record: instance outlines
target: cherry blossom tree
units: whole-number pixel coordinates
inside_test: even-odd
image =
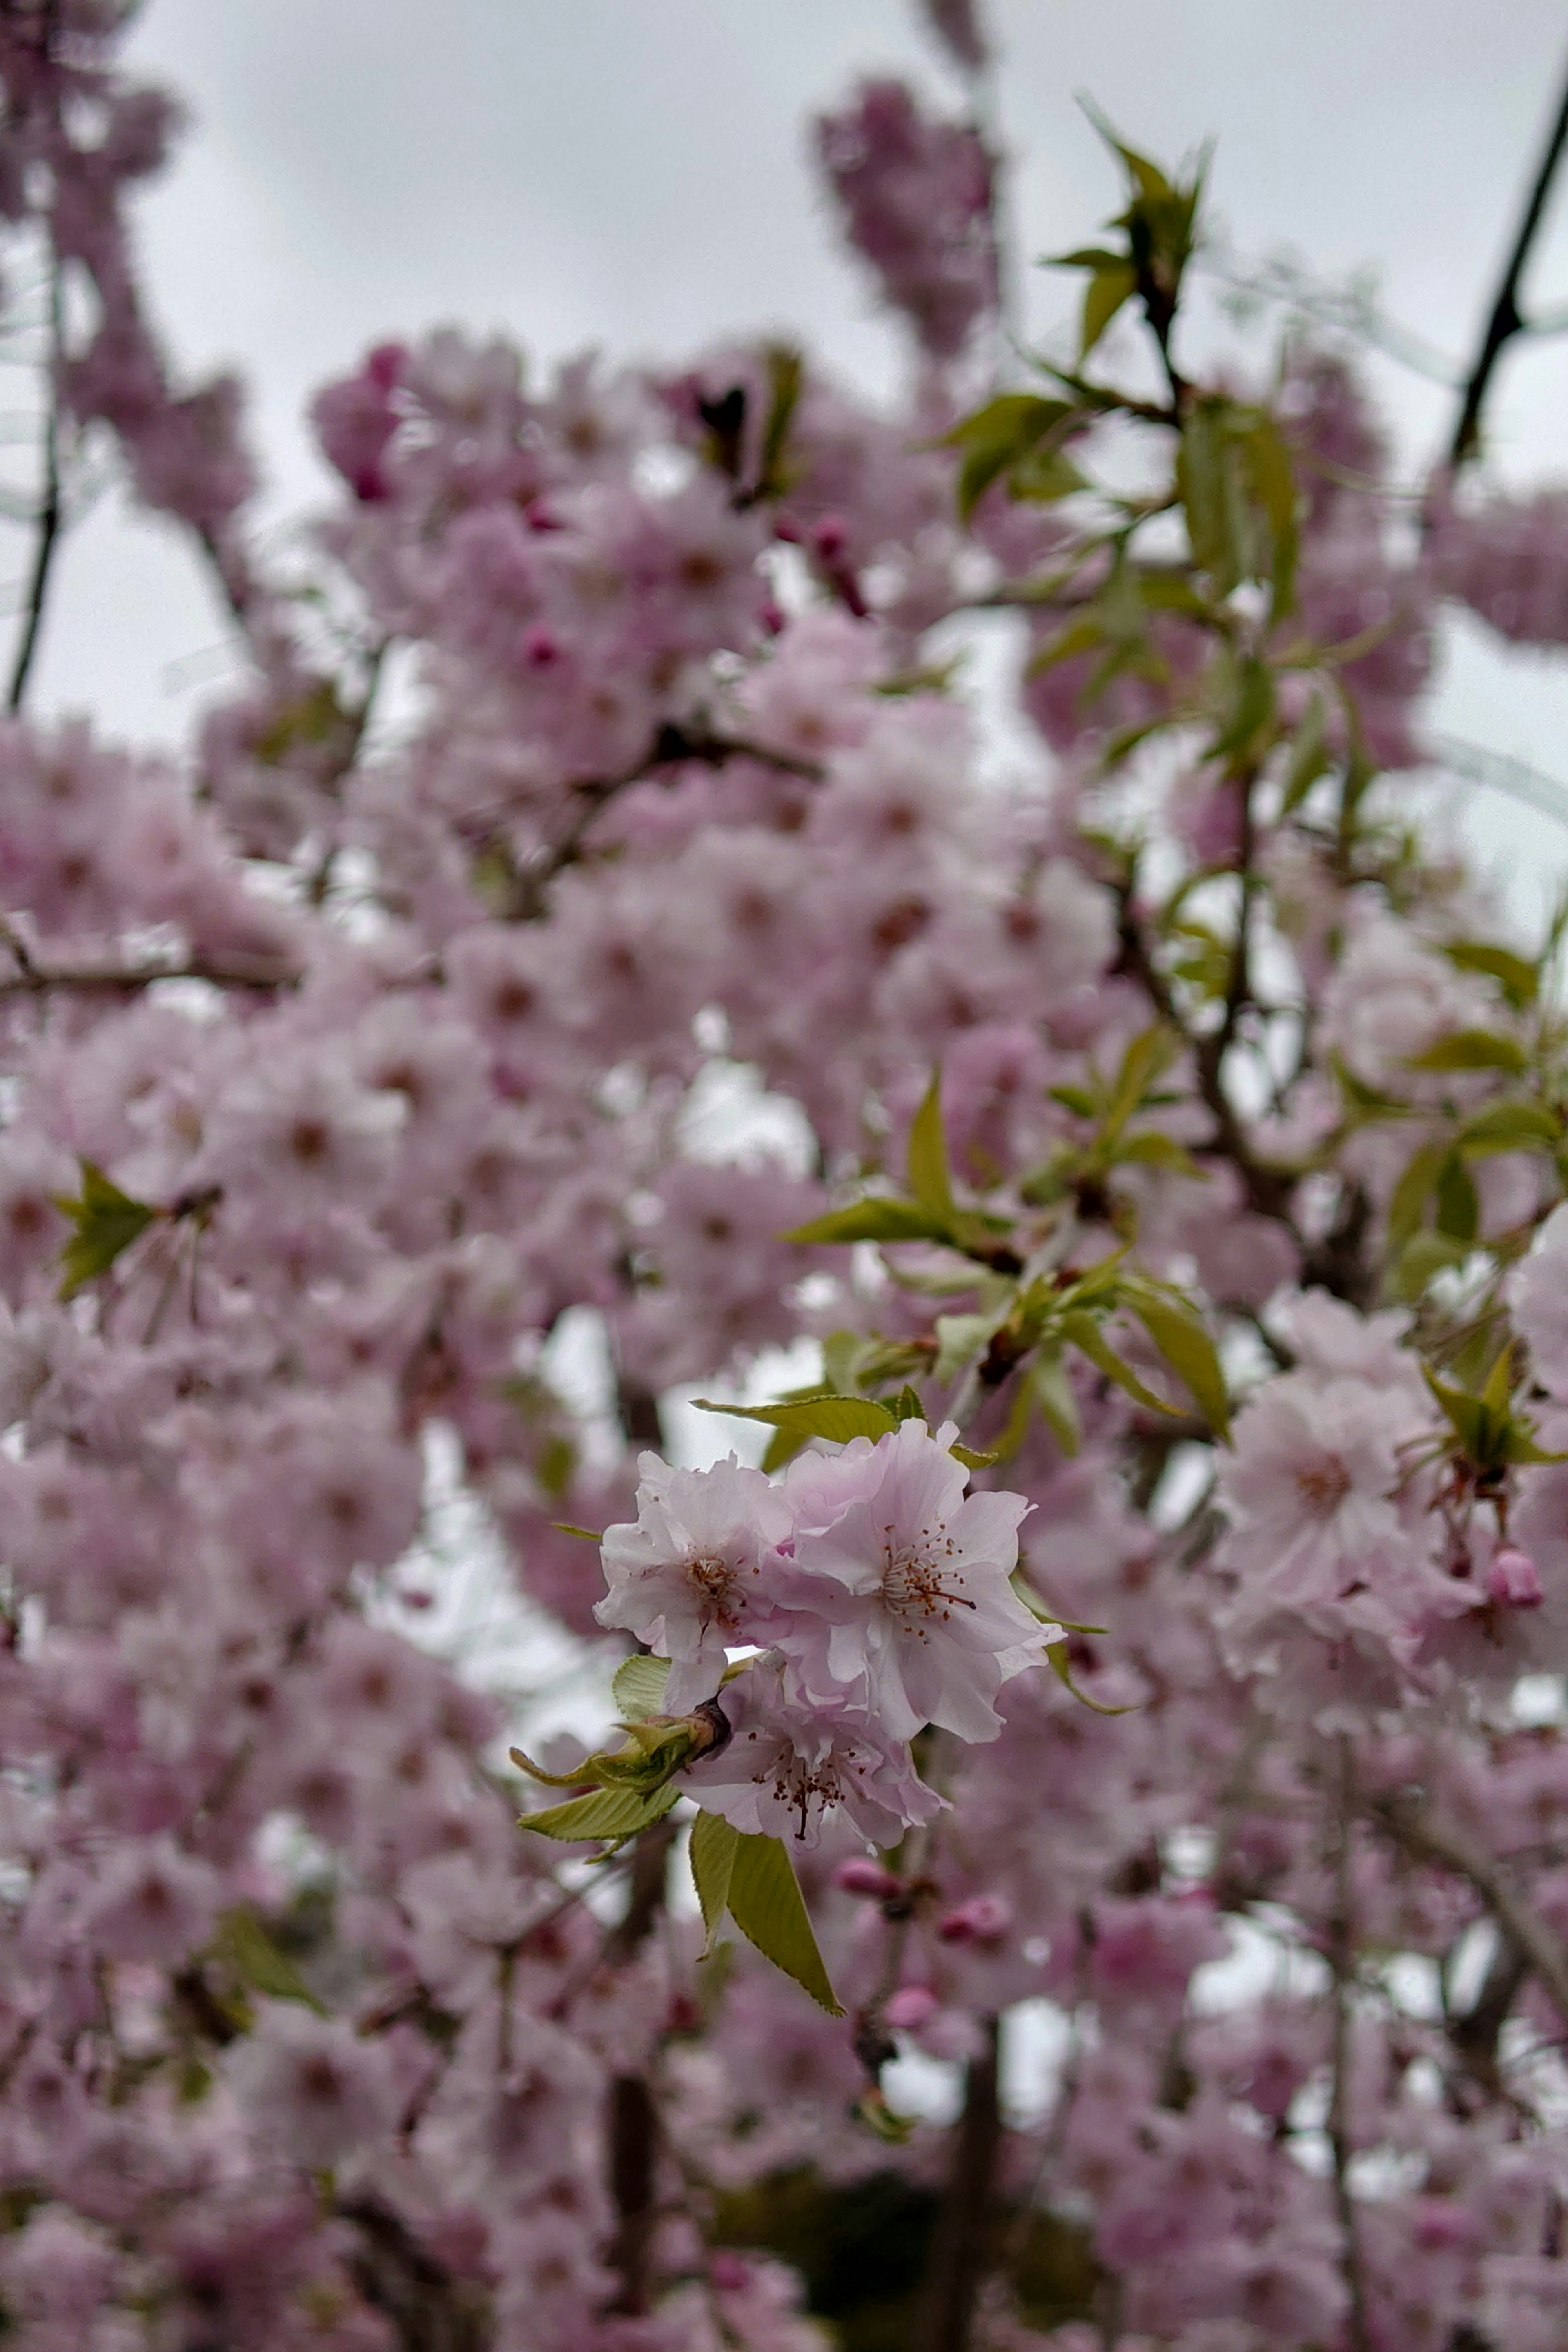
[[[924,9],[973,100],[963,120],[876,79],[816,127],[815,150],[856,252],[910,336],[907,398],[879,412],[788,345],[715,349],[660,373],[576,362],[536,379],[515,347],[443,331],[379,344],[313,406],[340,492],[286,567],[263,557],[238,383],[185,383],[153,327],[126,221],[131,191],[164,163],[177,109],[122,69],[117,0],[2,0],[5,334],[44,387],[22,605],[0,738],[0,2312],[20,2352],[1552,2352],[1568,2339],[1568,911],[1529,941],[1413,807],[1436,626],[1456,602],[1516,644],[1568,643],[1568,523],[1560,492],[1508,502],[1481,472],[1485,403],[1568,119],[1550,143],[1445,462],[1408,497],[1342,338],[1300,329],[1205,360],[1192,321],[1203,183],[1106,138],[1117,217],[1082,251],[1077,347],[1032,352],[1010,332],[986,35],[967,0]],[[222,595],[245,665],[176,759],[27,715],[55,559],[88,479],[110,468],[185,535]],[[436,1523],[457,1503],[467,1545],[501,1561],[533,1679],[515,1694],[454,1615]],[[979,615],[1009,630],[1018,772],[988,782],[963,659]],[[736,1450],[706,1466],[669,1459],[668,1399],[701,1388]],[[540,1712],[567,1659],[582,1738]]]

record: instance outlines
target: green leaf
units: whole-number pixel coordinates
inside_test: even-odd
[[[1211,580],[1216,595],[1226,596],[1249,572],[1247,521],[1232,432],[1232,404],[1219,397],[1196,401],[1183,427],[1176,467],[1176,484],[1184,514],[1193,563]]]
[[[664,1712],[664,1696],[669,1671],[669,1660],[639,1654],[626,1658],[616,1670],[612,1682],[612,1693],[619,1717],[630,1722],[645,1722]]]
[[[829,2015],[843,2015],[821,1957],[788,1851],[781,1840],[757,1834],[738,1834],[731,1862],[727,1900],[731,1918],[758,1951],[800,1985]]]
[[[990,1340],[1005,1318],[1004,1314],[978,1314],[940,1315],[933,1325],[939,1349],[932,1369],[932,1377],[942,1386],[952,1381]]]
[[[54,1203],[76,1228],[60,1256],[61,1276],[59,1297],[68,1299],[88,1283],[108,1272],[121,1254],[145,1233],[162,1213],[120,1191],[95,1162],[81,1160],[81,1188],[79,1196],[56,1196]]]
[[[1060,1349],[1041,1350],[1031,1369],[1030,1381],[1036,1400],[1064,1455],[1076,1456],[1081,1447],[1081,1424],[1076,1396]]]
[[[626,1788],[599,1789],[566,1803],[521,1816],[521,1826],[562,1842],[611,1841],[617,1846],[663,1817],[678,1801],[680,1792],[668,1782],[650,1791]]]
[[[555,1531],[599,1544],[603,1542],[603,1531],[595,1531],[569,1522],[551,1522],[552,1527]]]
[[[1135,1035],[1126,1047],[1104,1113],[1104,1132],[1108,1139],[1117,1137],[1131,1118],[1142,1107],[1155,1082],[1174,1061],[1180,1050],[1180,1041],[1169,1026],[1158,1023]]]
[[[1314,690],[1304,717],[1291,741],[1290,752],[1282,781],[1281,815],[1289,814],[1303,803],[1314,783],[1332,764],[1326,740],[1327,708],[1323,695]]]
[[[247,1987],[268,1997],[298,2002],[324,2016],[328,2013],[326,2006],[305,1982],[291,1958],[278,1945],[251,1909],[242,1906],[229,1909],[221,1916],[215,1941],[215,1950]]]
[[[1405,1304],[1418,1304],[1436,1275],[1462,1262],[1468,1254],[1467,1245],[1451,1242],[1432,1232],[1416,1232],[1405,1242],[1397,1260],[1394,1279],[1394,1293]]]
[[[1449,1147],[1441,1141],[1425,1143],[1413,1157],[1394,1186],[1388,1211],[1389,1238],[1396,1249],[1415,1234],[1422,1222],[1426,1206],[1449,1155]]]
[[[1123,304],[1137,291],[1137,270],[1131,260],[1112,258],[1094,270],[1085,289],[1080,332],[1079,364],[1089,355]]]
[[[1114,1149],[1113,1159],[1115,1164],[1147,1164],[1198,1181],[1208,1181],[1209,1172],[1197,1162],[1184,1146],[1163,1132],[1152,1130],[1123,1139]]]
[[[1272,575],[1271,621],[1277,623],[1289,613],[1294,604],[1298,544],[1298,498],[1289,448],[1272,417],[1262,414],[1242,437],[1240,447],[1249,491],[1267,521],[1271,542]]]
[[[1467,1121],[1456,1139],[1457,1146],[1469,1157],[1510,1150],[1554,1150],[1563,1139],[1562,1121],[1543,1106],[1528,1100],[1490,1104]]]
[[[1496,1068],[1518,1074],[1529,1067],[1529,1056],[1511,1037],[1474,1027],[1453,1033],[1417,1055],[1405,1057],[1406,1066],[1418,1070],[1440,1072]]]
[[[1497,981],[1509,1003],[1521,1011],[1536,1002],[1541,983],[1538,965],[1505,948],[1486,942],[1457,941],[1447,943],[1442,950],[1458,969],[1486,974]]]
[[[761,1423],[803,1439],[817,1437],[841,1444],[861,1434],[876,1440],[898,1425],[896,1416],[887,1405],[865,1397],[846,1397],[825,1393],[814,1398],[793,1400],[770,1406],[748,1407],[700,1399],[692,1400],[698,1409]]]
[[[942,1241],[949,1238],[949,1225],[915,1202],[875,1195],[784,1233],[782,1240],[809,1244],[847,1244],[860,1241],[886,1243],[910,1241]]]
[[[689,1850],[690,1865],[706,1932],[705,1958],[711,1955],[728,1906],[734,1860],[741,1835],[730,1822],[718,1815],[700,1811],[691,1829]]]
[[[801,352],[792,345],[778,342],[768,344],[765,353],[770,384],[770,406],[763,435],[760,470],[753,495],[757,499],[781,496],[789,487],[792,469],[786,463],[786,448],[790,428],[802,390],[804,369]]]
[[[1072,404],[1058,399],[1021,394],[1003,394],[966,417],[944,437],[942,446],[955,446],[963,452],[958,484],[958,503],[961,519],[967,522],[980,499],[998,477],[1030,456],[1047,436],[1077,414]]]
[[[1000,1450],[976,1450],[955,1442],[948,1449],[955,1459],[966,1469],[972,1472],[993,1466],[1002,1458]]]
[[[1248,753],[1273,719],[1275,699],[1274,676],[1267,662],[1249,655],[1237,670],[1234,694],[1224,723],[1210,747],[1211,757],[1235,759]]]
[[[1093,1318],[1087,1313],[1069,1313],[1062,1318],[1062,1334],[1104,1374],[1143,1407],[1165,1415],[1179,1416],[1179,1409],[1147,1386],[1133,1370],[1110,1346]]]
[[[1137,1710],[1131,1706],[1111,1706],[1093,1700],[1079,1690],[1073,1680],[1065,1643],[1058,1643],[1047,1647],[1046,1654],[1047,1660],[1058,1679],[1079,1703],[1102,1715],[1115,1716]]]
[[[907,1181],[916,1201],[946,1228],[956,1214],[941,1107],[940,1073],[933,1072],[927,1091],[911,1122],[908,1145]]]
[[[1479,1209],[1476,1185],[1456,1152],[1446,1155],[1436,1183],[1436,1226],[1439,1234],[1457,1243],[1473,1244],[1479,1229]]]
[[[1161,1356],[1185,1385],[1208,1423],[1223,1440],[1229,1437],[1229,1401],[1224,1372],[1215,1343],[1195,1309],[1181,1296],[1141,1276],[1126,1276],[1121,1292],[1123,1303],[1143,1326]]]

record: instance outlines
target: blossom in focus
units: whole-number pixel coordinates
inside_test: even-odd
[[[970,1740],[989,1740],[1002,1729],[994,1702],[1004,1682],[1043,1656],[1047,1633],[1011,1587],[1025,1498],[999,1493],[966,1495],[967,1473],[948,1448],[956,1431],[948,1424],[934,1437],[924,1423],[911,1418],[875,1443],[858,1437],[837,1457],[798,1456],[784,1481],[795,1518],[794,1568],[788,1588],[795,1619],[780,1642],[795,1687],[818,1697],[863,1684],[872,1710],[894,1738],[908,1738],[931,1722]]]
[[[703,1472],[671,1468],[651,1453],[641,1455],[637,1520],[607,1528],[602,1546],[609,1592],[594,1612],[600,1625],[626,1630],[673,1662],[665,1699],[678,1712],[713,1696],[727,1661],[728,1649],[753,1640],[771,1617],[777,1589],[770,1574],[791,1531],[791,1515],[777,1488],[760,1472],[731,1459]]]

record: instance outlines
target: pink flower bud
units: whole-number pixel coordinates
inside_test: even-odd
[[[1543,1596],[1538,1570],[1532,1559],[1519,1549],[1506,1547],[1494,1555],[1488,1576],[1487,1590],[1490,1601],[1506,1606],[1530,1608],[1541,1605]]]
[[[993,1945],[1004,1939],[1013,1924],[1012,1907],[1003,1897],[981,1894],[943,1916],[938,1927],[938,1935],[948,1943]]]
[[[927,2023],[939,2008],[938,1998],[928,1987],[911,1985],[900,1988],[888,2001],[885,2012],[886,2023],[893,2030],[915,2032]]]
[[[845,1892],[874,1900],[885,1900],[900,1891],[901,1884],[897,1875],[868,1857],[851,1857],[837,1865],[834,1873],[834,1884]]]
[[[407,360],[407,351],[402,343],[392,341],[375,346],[367,353],[363,367],[364,376],[383,393],[390,393],[400,383]]]
[[[718,2292],[741,2292],[751,2283],[752,2273],[750,2263],[739,2253],[721,2249],[711,2254],[709,2266],[710,2282]]]

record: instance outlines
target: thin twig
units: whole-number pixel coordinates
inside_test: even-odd
[[[1371,2352],[1372,2343],[1356,2210],[1348,2178],[1353,2149],[1348,2115],[1355,1950],[1352,1875],[1354,1767],[1350,1739],[1342,1734],[1338,1741],[1338,1801],[1333,1825],[1333,1906],[1327,1941],[1333,1997],[1332,2083],[1328,2130],[1331,2151],[1336,2207],[1341,2233],[1342,2271],[1349,2298],[1348,2336],[1350,2352]]]
[[[33,564],[29,578],[24,623],[8,687],[6,709],[14,714],[21,708],[36,655],[54,560],[59,540],[63,510],[60,452],[60,416],[57,373],[62,345],[62,308],[59,265],[56,259],[50,279],[50,328],[48,402],[43,440],[44,478]]]
[[[1469,1883],[1504,1934],[1518,1948],[1558,2011],[1568,2022],[1568,1947],[1515,1886],[1504,1864],[1452,1822],[1434,1813],[1419,1792],[1398,1797],[1363,1801],[1363,1810],[1412,1858],[1454,1872]]]
[[[1456,470],[1478,452],[1482,409],[1499,359],[1509,342],[1528,327],[1517,303],[1521,281],[1568,137],[1568,82],[1565,79],[1553,123],[1531,188],[1465,391],[1450,449],[1449,465]]]

